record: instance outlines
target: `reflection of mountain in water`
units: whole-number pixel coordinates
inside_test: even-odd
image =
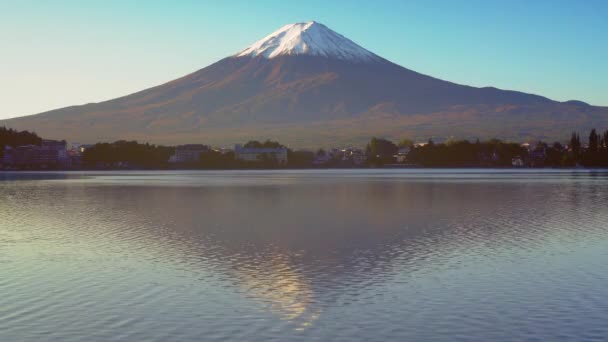
[[[59,237],[94,241],[91,246],[106,245],[134,257],[152,258],[156,262],[175,264],[176,268],[218,277],[248,297],[264,305],[284,319],[302,327],[313,323],[331,303],[355,301],[369,287],[380,286],[396,279],[406,284],[408,277],[435,269],[459,267],[452,263],[453,256],[468,253],[483,257],[489,249],[506,253],[512,248],[533,248],[549,236],[584,234],[572,230],[573,224],[563,224],[577,219],[581,207],[590,207],[593,194],[573,183],[555,187],[541,182],[527,183],[507,179],[486,184],[482,181],[399,180],[321,179],[312,182],[284,181],[275,184],[270,174],[262,181],[232,186],[225,185],[184,187],[158,186],[116,186],[92,183],[82,186],[67,182],[31,183],[29,192],[20,191],[8,201],[0,202],[0,206],[14,206],[39,214],[31,222],[54,228]],[[63,232],[56,231],[57,227],[67,227]],[[542,202],[542,206],[530,205]]]

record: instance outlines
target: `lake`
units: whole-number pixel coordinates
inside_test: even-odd
[[[536,170],[378,170],[123,172],[0,173],[0,341],[212,341],[216,340],[257,341],[279,340],[376,341],[573,341],[606,341],[608,337],[608,171]]]

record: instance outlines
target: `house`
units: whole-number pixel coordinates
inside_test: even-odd
[[[254,162],[266,160],[276,160],[279,165],[283,165],[287,164],[287,148],[283,147],[277,148],[248,148],[241,145],[236,145],[234,151],[236,159],[242,161]]]
[[[35,156],[35,152],[38,146],[36,145],[24,145],[15,147],[8,146],[4,146],[3,163],[5,167],[24,167],[33,163],[33,161],[36,157]]]
[[[522,147],[527,148],[529,156],[529,165],[533,167],[543,167],[545,163],[547,156],[547,151],[546,144],[540,143],[534,143],[532,144],[522,144]]]
[[[540,148],[534,150],[530,152],[530,165],[533,167],[543,167],[545,164],[546,159],[547,155],[546,156],[546,151],[544,148]]]
[[[334,155],[341,162],[342,166],[360,166],[364,164],[366,160],[366,155],[364,151],[360,149],[351,147],[346,147],[339,150],[334,150],[337,151]]]
[[[357,166],[362,166],[366,161],[366,155],[364,151],[360,149],[352,149],[350,152],[350,159],[356,167]]]
[[[524,166],[524,162],[522,158],[519,156],[515,156],[517,157],[512,158],[512,166],[515,167],[522,167]]]
[[[70,163],[70,158],[68,154],[66,141],[42,140],[41,145],[26,145],[14,147],[9,146],[5,146],[3,161],[4,166],[20,168],[48,168],[67,167]]]
[[[312,164],[316,166],[322,166],[327,165],[334,159],[334,155],[330,152],[323,150],[319,150],[315,155]]]
[[[394,156],[398,164],[399,163],[403,163],[407,162],[407,157],[412,148],[408,147],[401,147],[403,148],[399,148],[397,154]]]
[[[78,146],[78,150],[81,154],[85,152],[86,150],[95,146],[94,144],[82,144]]]
[[[52,164],[64,166],[69,159],[67,151],[67,146],[66,141],[47,140],[43,140],[38,150],[38,162],[41,164],[54,165]]]
[[[181,145],[176,147],[174,155],[171,156],[169,162],[174,163],[191,163],[200,161],[200,157],[202,153],[205,153],[210,151],[209,147],[205,145],[199,144],[189,144],[185,145]]]

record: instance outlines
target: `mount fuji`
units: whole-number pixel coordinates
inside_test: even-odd
[[[109,101],[69,107],[29,116],[0,121],[0,125],[36,131],[41,136],[84,143],[128,139],[169,144],[193,142],[227,145],[252,139],[275,139],[295,147],[315,147],[346,144],[361,144],[374,135],[395,139],[403,137],[425,140],[430,137],[445,138],[501,138],[519,141],[531,139],[566,139],[571,131],[608,127],[608,108],[592,106],[579,101],[557,102],[541,96],[487,87],[479,88],[452,83],[415,72],[393,63],[367,50],[322,24],[312,21],[287,25],[239,52],[193,73],[161,85]]]

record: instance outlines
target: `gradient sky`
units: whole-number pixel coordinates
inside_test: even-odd
[[[477,86],[493,86],[538,94],[560,101],[575,99],[608,107],[608,0],[540,1],[368,1],[307,0],[303,1],[177,1],[52,1],[0,0],[0,118],[26,115],[71,105],[102,101],[157,85],[197,70],[238,51],[287,23],[316,20],[351,39],[369,50],[409,69],[454,82]]]

